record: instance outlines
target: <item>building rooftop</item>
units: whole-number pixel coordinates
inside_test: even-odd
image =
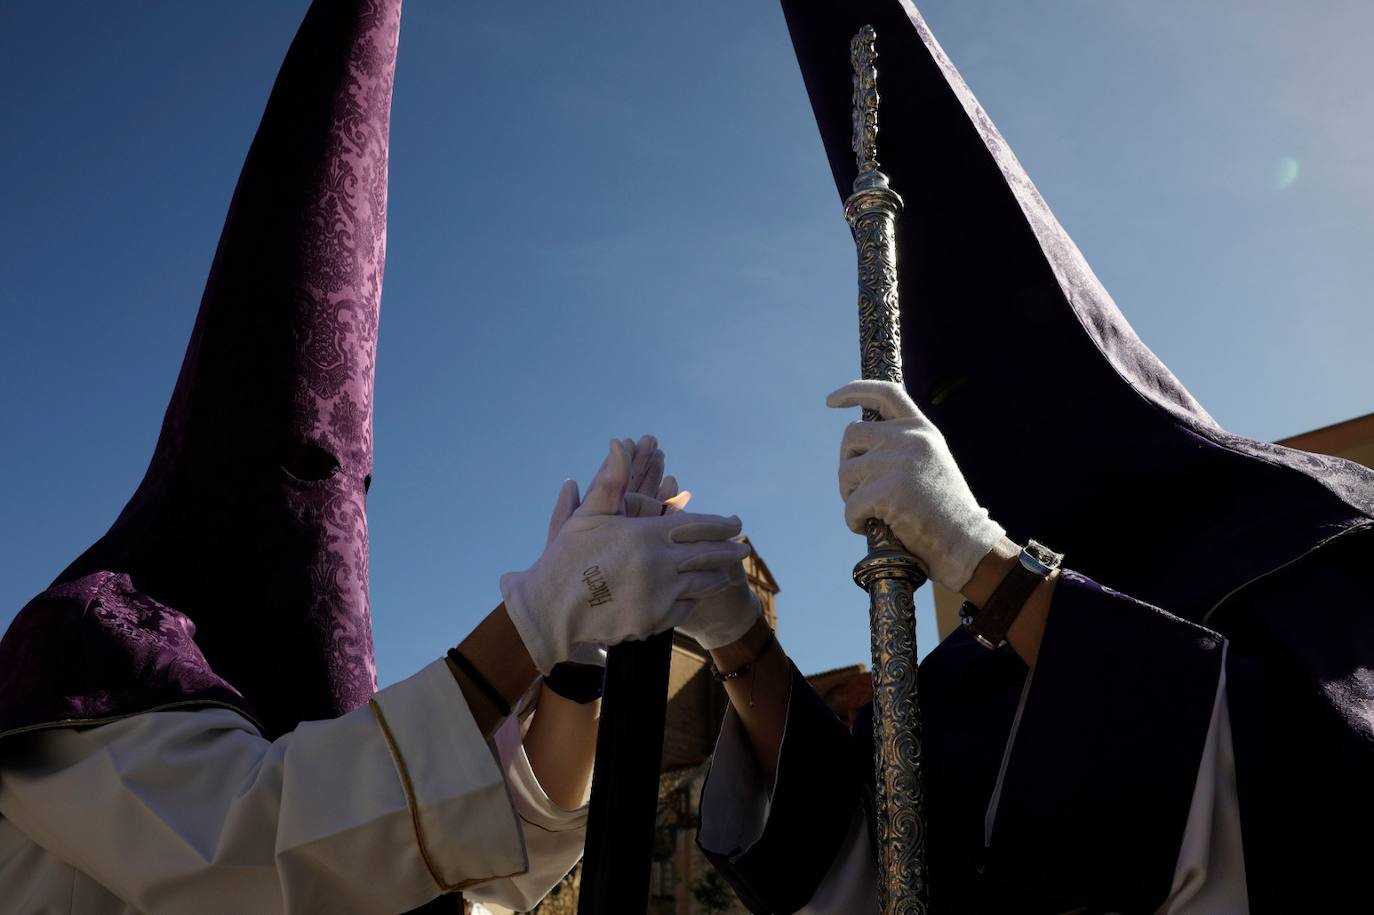
[[[1300,450],[1343,457],[1374,468],[1374,412],[1280,440],[1276,444]]]

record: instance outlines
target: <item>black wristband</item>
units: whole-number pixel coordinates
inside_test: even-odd
[[[456,647],[448,650],[447,658],[464,673],[493,704],[498,710],[502,717],[508,717],[511,713],[511,706],[501,694]]]
[[[548,676],[543,677],[544,684],[552,691],[562,697],[579,704],[588,704],[602,698],[605,669],[598,665],[569,662],[562,662],[555,665]]]

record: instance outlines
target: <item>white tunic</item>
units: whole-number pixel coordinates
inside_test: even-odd
[[[582,852],[587,809],[562,810],[543,793],[523,750],[518,718],[507,720],[488,746],[443,660],[377,693],[371,706],[333,720],[303,723],[291,733],[267,742],[244,717],[228,709],[171,710],[139,714],[95,727],[41,731],[0,741],[0,910],[7,915],[114,915],[133,912],[214,915],[338,912],[396,915],[460,887],[468,897],[518,909],[529,909],[575,864]]]

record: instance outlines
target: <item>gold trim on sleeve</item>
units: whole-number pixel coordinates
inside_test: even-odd
[[[528,871],[523,869],[507,874],[486,876],[450,883],[444,881],[429,852],[421,824],[417,800],[407,765],[379,704],[374,699],[369,701],[369,706],[377,721],[388,748],[395,762],[410,815],[415,839],[420,856],[436,886],[444,893],[455,892],[481,883],[523,875]]]

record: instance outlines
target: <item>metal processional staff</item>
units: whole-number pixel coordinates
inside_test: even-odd
[[[916,691],[916,649],[913,593],[927,578],[886,524],[871,518],[866,525],[869,553],[854,569],[854,580],[869,593],[872,641],[880,904],[884,915],[923,915],[927,910],[920,717]],[[610,651],[578,913],[628,913],[645,911],[659,759],[662,741],[671,632],[644,643],[620,645]],[[878,167],[877,150],[876,30],[866,25],[850,43],[854,74],[853,145],[859,171],[844,209],[857,246],[862,377],[902,382],[894,220],[903,203]],[[881,417],[866,409],[863,419],[873,421]]]
[[[869,554],[854,567],[854,580],[869,593],[873,670],[877,832],[880,905],[884,915],[927,913],[921,723],[917,692],[917,661],[913,594],[926,578],[915,560],[884,522],[870,518],[866,525]],[[853,78],[853,146],[859,171],[845,204],[845,214],[854,236],[858,259],[858,296],[862,378],[902,383],[895,221],[903,203],[879,167],[877,156],[878,112],[876,30],[865,25],[850,43]],[[876,411],[864,410],[865,421],[879,421]]]

